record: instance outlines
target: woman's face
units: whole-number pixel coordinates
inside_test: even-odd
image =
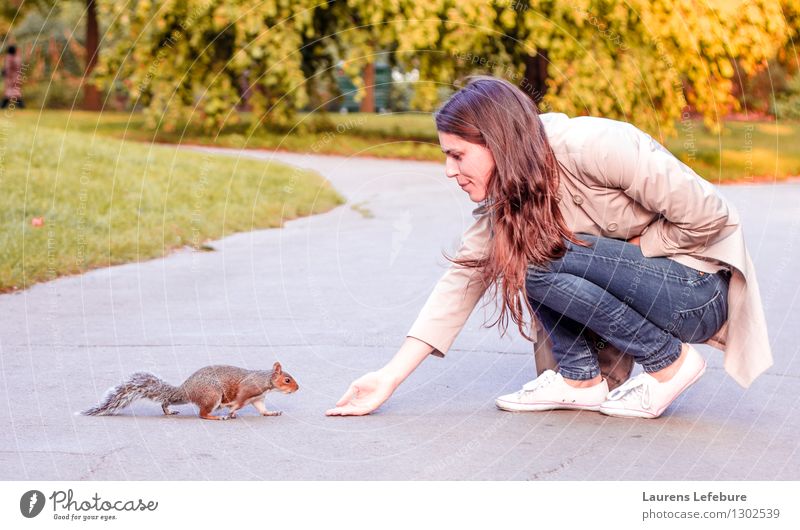
[[[486,198],[488,181],[495,167],[495,161],[489,149],[481,145],[470,143],[458,136],[449,133],[439,132],[439,139],[442,150],[446,155],[446,177],[455,178],[461,187],[469,196],[473,202],[481,202]]]

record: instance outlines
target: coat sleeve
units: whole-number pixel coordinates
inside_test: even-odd
[[[480,270],[452,264],[437,283],[407,335],[427,343],[434,348],[433,354],[442,358],[449,349],[487,288],[480,277]],[[462,236],[461,245],[455,257],[461,257],[479,258],[485,254],[490,236],[489,215],[485,214],[479,217]]]
[[[629,124],[617,122],[616,126],[609,128],[583,151],[584,165],[589,178],[604,186],[620,189],[638,203],[658,215],[642,232],[640,244],[644,255],[650,257],[701,252],[710,244],[720,240],[735,232],[739,222],[738,213],[716,190],[714,186],[702,178],[649,135]]]

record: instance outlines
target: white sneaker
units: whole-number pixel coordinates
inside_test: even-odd
[[[557,409],[589,410],[597,411],[606,398],[608,391],[608,386],[605,379],[600,383],[591,387],[583,388],[572,387],[564,381],[562,375],[551,370],[546,370],[536,379],[524,385],[522,389],[515,393],[501,396],[496,399],[496,406],[501,409],[509,411],[541,411]]]
[[[670,380],[662,383],[647,373],[642,373],[630,379],[610,393],[607,400],[600,407],[599,411],[610,416],[627,417],[655,418],[661,415],[672,402],[685,390],[702,376],[706,368],[706,362],[696,349],[689,345],[687,355],[679,369]]]

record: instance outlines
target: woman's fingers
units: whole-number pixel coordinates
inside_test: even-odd
[[[375,373],[369,373],[354,381],[343,395],[336,403],[336,407],[326,411],[326,415],[330,416],[341,415],[363,415],[368,414],[377,408],[389,396],[383,397],[381,392],[381,382]]]
[[[340,416],[353,415],[363,415],[367,414],[372,411],[366,407],[353,405],[351,404],[337,407],[333,409],[326,410],[326,415],[330,416],[334,416],[338,415]]]
[[[341,398],[336,402],[336,407],[340,407],[344,405],[349,402],[352,398],[356,396],[358,392],[358,389],[355,384],[351,384],[350,386]]]

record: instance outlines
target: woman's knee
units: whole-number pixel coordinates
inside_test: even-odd
[[[547,286],[552,282],[553,272],[549,266],[541,266],[532,264],[527,267],[525,282],[526,291],[528,296],[534,298],[539,298],[536,294],[543,287]]]

